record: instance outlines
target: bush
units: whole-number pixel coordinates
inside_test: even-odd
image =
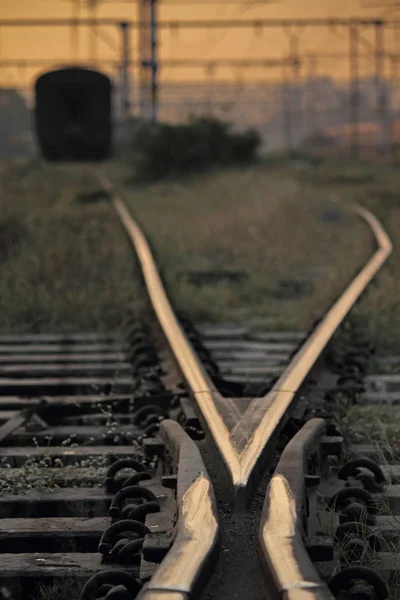
[[[227,166],[235,164],[248,162],[254,159],[261,142],[260,137],[256,131],[248,130],[242,133],[233,133],[229,124],[214,118],[206,117],[192,119],[189,123],[181,125],[159,124],[154,127],[144,124],[136,130],[134,150],[138,175],[145,178],[158,179],[171,175],[201,171],[214,166]]]

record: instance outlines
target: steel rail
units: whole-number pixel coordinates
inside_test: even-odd
[[[258,542],[261,559],[265,570],[264,574],[272,593],[271,597],[288,600],[334,600],[325,583],[321,580],[312,563],[303,542],[306,489],[304,477],[307,473],[308,458],[318,445],[326,430],[324,419],[311,419],[292,439],[285,448],[281,456],[277,467],[267,489],[258,534]]]
[[[321,322],[299,350],[272,389],[262,398],[249,399],[249,405],[244,415],[240,415],[233,399],[222,397],[207,374],[183,330],[179,324],[164,289],[151,251],[143,233],[114,189],[110,181],[99,174],[99,181],[110,195],[113,205],[123,224],[137,252],[152,305],[174,355],[198,405],[206,425],[212,436],[228,472],[234,500],[246,499],[251,479],[256,472],[256,465],[266,458],[271,451],[275,451],[276,438],[287,415],[296,393],[333,334],[368,284],[384,263],[392,250],[391,241],[380,223],[370,212],[358,205],[353,208],[366,222],[374,235],[378,248],[362,269],[327,313]]]
[[[217,510],[213,487],[206,470],[198,447],[176,422],[165,419],[160,425],[160,433],[177,466],[177,490],[178,518],[176,526],[176,534],[172,546],[152,577],[140,593],[138,600],[185,600],[200,588],[200,577],[204,577],[205,571],[212,568],[212,560],[218,544],[220,531],[217,515]]]

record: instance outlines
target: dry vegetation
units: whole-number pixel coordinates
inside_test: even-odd
[[[132,183],[127,166],[114,165],[108,170],[119,183],[124,197],[151,240],[175,305],[199,319],[245,322],[250,316],[271,318],[272,327],[307,329],[321,316],[359,269],[373,250],[373,240],[367,226],[357,217],[332,203],[330,193],[300,181],[298,170],[290,165],[261,164],[239,170],[227,170],[199,177],[144,186]],[[238,283],[223,280],[199,286],[192,283],[185,274],[195,270],[236,271],[248,278]]]
[[[36,593],[30,597],[33,600],[70,600],[74,598],[79,598],[82,587],[81,583],[75,580],[68,579],[66,580],[56,581],[49,584],[44,584],[44,583],[37,585]]]
[[[251,317],[265,317],[272,327],[307,329],[321,316],[363,264],[374,248],[372,237],[366,224],[346,209],[354,200],[371,209],[383,220],[395,244],[395,250],[389,262],[357,307],[356,312],[369,315],[368,325],[375,340],[392,351],[400,345],[399,279],[397,274],[399,255],[396,246],[396,233],[400,223],[398,176],[394,168],[383,165],[374,167],[324,159],[320,164],[298,159],[290,161],[269,161],[237,170],[229,169],[200,176],[142,186],[132,180],[132,164],[110,164],[106,168],[119,185],[130,207],[150,238],[174,304],[198,319],[245,322]],[[129,244],[106,198],[101,193],[88,168],[75,166],[49,167],[37,162],[3,169],[1,177],[0,257],[0,331],[49,331],[117,328],[132,308],[141,308],[134,260]],[[230,271],[243,277],[237,282],[223,279],[198,285],[189,278],[192,271]]]
[[[376,446],[383,451],[382,454],[393,454],[393,456],[399,455],[400,451],[400,413],[398,405],[354,405],[345,402],[342,404],[338,402],[336,410],[336,419],[341,431],[344,433],[349,444],[371,444]]]
[[[123,327],[123,321],[134,308],[140,296],[135,273],[135,263],[130,246],[106,197],[99,193],[99,187],[88,168],[72,166],[50,167],[38,162],[26,162],[2,168],[0,179],[0,333],[96,330],[115,330]]]
[[[341,161],[334,162],[330,161],[317,168],[304,170],[299,176],[299,180],[312,189],[313,193],[323,194],[328,190],[331,198],[341,206],[345,206],[353,202],[358,202],[372,211],[381,221],[390,236],[394,246],[393,252],[382,270],[371,285],[354,312],[365,317],[372,339],[377,343],[379,350],[397,352],[400,348],[400,247],[397,241],[400,228],[400,176],[397,164],[387,162],[374,166],[362,164],[347,166]]]
[[[384,465],[398,462],[400,447],[400,412],[398,406],[366,405],[353,405],[345,401],[337,401],[335,419],[350,449],[353,444],[365,443],[373,445],[377,450],[380,465]],[[389,593],[388,600],[398,600],[400,591],[400,577],[398,573],[399,547],[397,539],[386,541],[385,554],[379,555],[375,549],[371,549],[367,543],[361,555],[357,558],[347,555],[352,538],[351,534],[340,541],[335,541],[335,561],[336,571],[356,564],[371,568],[381,574],[388,586]],[[400,532],[400,516],[391,509],[387,495],[384,490],[382,496],[376,496],[380,514],[392,517],[393,521],[393,527]],[[325,533],[333,538],[338,522],[332,512],[326,523]],[[363,541],[367,542],[370,535],[382,535],[378,524],[371,527],[360,536]],[[393,482],[389,475],[388,484],[397,484],[397,478]],[[388,570],[394,573],[394,577],[388,577]],[[346,462],[344,455],[341,459]],[[330,509],[324,508],[329,513]]]

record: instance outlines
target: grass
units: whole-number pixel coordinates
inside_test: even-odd
[[[316,318],[320,317],[363,264],[373,250],[371,234],[364,223],[345,209],[356,200],[376,213],[395,240],[400,224],[399,174],[389,164],[375,167],[338,161],[309,162],[297,156],[293,161],[270,161],[238,170],[225,170],[207,175],[143,186],[132,185],[126,164],[112,164],[107,168],[122,186],[124,196],[150,238],[175,305],[197,319],[244,322],[251,316],[272,318],[273,327],[308,329]],[[86,167],[47,167],[40,163],[23,163],[0,169],[0,332],[96,330],[119,329],[132,307],[141,310],[140,291],[131,248],[109,204]],[[382,347],[392,350],[400,349],[400,307],[399,251],[396,247],[387,265],[356,308],[356,315],[367,318],[371,337]],[[398,443],[400,422],[396,407],[363,407],[355,405],[340,415],[340,424],[351,442],[370,442],[386,448]],[[225,281],[199,286],[192,283],[185,273],[201,269],[238,271],[247,277],[239,284]],[[28,473],[47,466],[27,464],[16,476],[23,479],[4,483],[8,489],[29,487]],[[41,600],[63,600],[63,591],[57,583],[55,588],[39,592]],[[41,485],[51,488],[55,483],[44,476]]]
[[[1,166],[0,176],[0,333],[41,332],[100,331],[125,329],[125,320],[140,309],[140,293],[137,281],[135,261],[128,241],[110,205],[88,167],[71,166],[49,167],[38,161]]]
[[[400,414],[397,406],[354,405],[339,398],[335,408],[334,417],[350,449],[352,444],[363,443],[374,445],[381,450],[380,464],[388,463],[383,456],[391,454],[394,447],[399,447],[400,433]],[[346,536],[343,540],[334,542],[335,554],[335,573],[347,567],[357,565],[369,567],[382,575],[389,564],[382,563],[375,549],[367,545],[359,558],[352,557],[347,553],[350,547],[352,536]],[[323,528],[329,537],[334,538],[335,529],[339,522],[332,510],[325,505],[324,510],[328,515],[328,519],[325,516]],[[379,513],[392,516],[395,520],[400,531],[400,516],[393,513],[384,491],[382,495],[376,498],[379,508]],[[388,600],[397,600],[400,592],[400,576],[396,574],[393,578],[384,577],[388,586],[389,592]],[[385,542],[385,552],[391,552],[393,559],[394,572],[398,573],[395,567],[399,559],[399,543]],[[369,536],[374,534],[379,536],[379,526],[374,526],[362,532],[360,539],[364,542],[368,542]]]
[[[383,162],[375,165],[359,163],[347,166],[343,160],[330,160],[313,169],[309,169],[298,174],[298,179],[315,193],[329,193],[339,206],[346,206],[353,202],[357,202],[369,209],[380,219],[394,244],[394,249],[387,262],[353,312],[367,319],[370,337],[377,345],[379,351],[396,352],[400,350],[400,247],[397,243],[400,220],[400,174],[396,162]]]
[[[390,165],[370,166],[337,159],[311,160],[299,154],[289,161],[281,157],[237,170],[215,171],[206,175],[143,185],[132,182],[133,166],[127,162],[112,163],[105,167],[120,186],[129,206],[149,236],[174,305],[196,320],[247,322],[250,317],[266,318],[269,328],[308,330],[335,300],[373,251],[373,240],[367,225],[346,209],[355,200],[371,209],[382,219],[393,239],[400,225],[398,174]],[[113,211],[87,167],[66,165],[59,167],[27,162],[0,168],[1,193],[0,198],[0,332],[30,332],[123,329],[125,316],[142,311],[136,264],[131,248]],[[369,315],[368,325],[372,339],[392,352],[400,347],[400,279],[398,271],[399,252],[396,248],[389,262],[353,312],[362,316]],[[195,282],[192,275],[198,271],[227,272],[238,275],[237,281],[223,277],[201,283]]]
[[[400,592],[400,577],[398,573],[397,568],[399,557],[399,549],[398,544],[390,541],[385,542],[385,552],[392,554],[392,562],[387,560],[383,561],[374,547],[374,536],[379,537],[379,526],[369,526],[368,528],[360,524],[360,534],[355,538],[362,540],[365,545],[359,556],[351,554],[353,548],[351,544],[354,539],[353,535],[347,535],[340,541],[334,540],[334,570],[333,575],[348,567],[355,566],[363,566],[371,569],[381,575],[387,584],[389,593],[388,600],[397,600]],[[324,505],[324,509],[328,514],[328,518],[324,520],[325,535],[334,538],[336,527],[339,523],[338,516],[334,514],[333,510]],[[400,529],[400,519],[398,515],[394,515],[386,506],[384,513],[395,518],[397,522],[397,525]],[[394,575],[390,576],[386,573],[388,568],[391,568]],[[385,495],[382,500],[385,504]]]
[[[65,581],[56,581],[49,584],[40,583],[37,587],[37,591],[36,594],[31,596],[31,600],[67,600],[78,599],[80,595],[82,584],[75,580],[69,579]]]
[[[393,557],[392,565],[386,561],[382,561],[374,548],[367,544],[370,537],[375,535],[379,535],[379,527],[373,527],[363,532],[360,538],[366,545],[360,556],[355,560],[351,559],[351,554],[350,556],[352,537],[347,535],[341,542],[335,542],[336,563],[336,572],[351,566],[362,566],[367,567],[379,573],[386,582],[389,591],[388,600],[397,600],[400,589],[400,577],[397,573],[396,565],[398,562],[399,550],[397,545],[393,543],[389,543],[386,551],[391,553]],[[385,571],[388,567],[392,567],[392,572],[396,573],[393,578],[384,575]]]
[[[199,320],[246,322],[250,316],[271,318],[272,327],[306,330],[321,316],[360,268],[372,251],[372,237],[366,225],[356,216],[332,203],[330,195],[299,181],[299,159],[292,165],[275,160],[236,170],[229,169],[201,176],[143,186],[132,183],[130,166],[119,164],[110,165],[109,172],[120,185],[124,198],[151,240],[174,305]],[[246,278],[238,283],[223,280],[196,285],[186,273],[200,270],[235,272]]]
[[[347,408],[338,421],[340,425],[347,433],[350,443],[369,443],[391,448],[398,446],[400,450],[400,412],[398,406],[372,405],[360,406],[362,405],[354,405]]]

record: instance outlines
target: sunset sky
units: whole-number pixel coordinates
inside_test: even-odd
[[[208,0],[203,4],[193,4],[192,0],[186,5],[184,0],[175,5],[169,0],[164,0],[159,9],[160,19],[179,19],[281,18],[375,16],[385,14],[384,4],[392,4],[390,0],[336,0],[283,0],[253,8],[248,7],[250,2],[233,5],[222,0],[213,4]],[[288,37],[280,30],[264,29],[260,31],[250,30],[216,30],[164,31],[160,36],[159,57],[164,58],[275,58],[280,59],[288,50]],[[34,27],[26,28],[9,27],[0,29],[0,59],[49,59],[49,67],[55,59],[71,60],[70,33],[66,28]],[[67,0],[0,0],[0,19],[20,18],[65,18],[71,16],[72,4]],[[326,52],[344,53],[348,51],[348,39],[345,31],[330,31],[326,29],[308,29],[301,34],[301,51],[306,53],[313,52],[320,54]],[[97,58],[120,60],[120,35],[117,27],[103,28],[99,31],[107,40],[97,40]],[[99,3],[97,18],[137,19],[137,3],[114,3],[110,0],[105,3]],[[46,67],[20,69],[3,66],[0,70],[0,84],[27,84],[37,72]],[[170,79],[204,77],[204,70],[188,71],[173,69],[163,71],[163,77]],[[321,68],[326,71],[338,69],[345,72],[347,68],[344,59],[331,57],[324,60],[321,56]],[[81,28],[79,57],[87,60],[89,48],[88,30]],[[400,48],[392,31],[388,33],[387,46]],[[137,58],[134,32],[131,39],[132,59]],[[371,62],[371,58],[365,57],[365,69]],[[87,11],[83,8],[81,16],[87,16]],[[400,10],[392,16],[400,16]],[[366,31],[365,37],[372,39]]]

